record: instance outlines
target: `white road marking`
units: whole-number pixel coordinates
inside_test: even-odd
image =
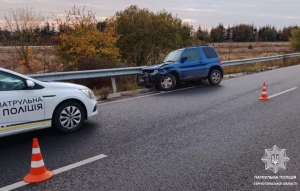
[[[0,191],[7,191],[21,187],[26,185],[29,184],[23,181],[21,181],[16,183],[15,183],[11,185],[1,188],[0,187]]]
[[[95,161],[106,157],[106,155],[101,154],[96,156],[95,156],[84,160],[70,165],[54,170],[53,171],[54,174],[58,174],[62,172],[64,172],[77,167],[90,163]]]
[[[250,77],[254,76],[261,75],[268,73],[279,71],[288,69],[296,67],[300,67],[300,65],[296,65],[294,66],[290,66],[281,68],[268,71],[260,72],[261,73],[249,74],[244,76],[238,77],[234,77],[229,79],[223,80],[224,82],[227,81],[235,80],[237,79]]]
[[[292,91],[298,88],[299,87],[295,87],[290,89],[289,89],[278,93],[273,95],[269,96],[269,98],[272,98],[285,93]]]
[[[60,174],[59,173],[67,171],[80,166],[93,162],[97,160],[99,160],[103,158],[108,157],[106,155],[102,154],[95,156],[81,161],[64,167],[51,171],[55,174],[54,175]],[[0,191],[7,191],[21,187],[30,184],[23,181],[21,181],[1,188],[0,187]]]
[[[139,96],[130,98],[124,99],[113,101],[103,103],[99,103],[96,105],[105,105],[114,103],[126,101],[140,98],[148,97],[156,95],[164,94],[173,92],[180,91],[188,89],[192,89],[193,88],[205,86],[206,85],[199,85],[197,86],[189,87],[175,90],[169,91],[161,91],[158,93],[154,93],[147,95]]]
[[[185,88],[179,89],[166,92],[154,93],[147,95],[139,96],[131,98],[124,99],[113,101],[106,102],[102,103],[101,102],[96,105],[105,105],[120,102],[141,98],[148,97],[165,93],[170,93],[183,90],[199,87],[206,86],[204,85],[198,85],[200,86],[196,86]],[[267,73],[279,71],[289,69],[295,67],[300,67],[300,65],[294,65],[296,66],[291,66],[277,69],[263,72],[259,73],[246,75],[247,76],[236,77],[229,79],[224,79],[223,82],[231,81],[232,80],[236,80],[241,78],[245,78],[253,76],[265,74]]]

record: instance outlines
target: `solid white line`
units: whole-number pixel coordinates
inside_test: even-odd
[[[96,156],[95,156],[85,160],[69,165],[58,169],[54,170],[53,171],[54,174],[58,174],[62,172],[64,172],[77,167],[90,163],[95,161],[106,157],[106,155],[101,154]]]
[[[300,65],[293,65],[295,66],[290,66],[276,69],[262,72],[253,74],[249,74],[244,76],[239,77],[235,77],[228,79],[222,81],[226,82],[224,81],[229,81],[238,79],[250,77],[259,75],[263,75],[264,74],[278,71],[290,69],[295,67],[299,67]]]
[[[107,157],[106,155],[102,154],[95,156],[81,161],[64,167],[51,171],[55,174],[54,175],[64,172],[80,166],[90,163],[103,158]],[[0,188],[0,191],[7,191],[21,187],[26,185],[29,184],[23,181],[21,181],[16,183]]]
[[[206,85],[198,85],[200,86],[196,86],[184,88],[170,91],[161,91],[158,93],[154,93],[147,95],[139,96],[130,98],[124,99],[113,101],[103,103],[99,103],[96,105],[104,105],[111,104],[113,103],[126,101],[140,98],[149,97],[151,96],[163,94],[170,93],[178,91],[186,90],[187,89],[191,89],[193,88],[205,86]]]
[[[113,101],[101,103],[96,104],[99,105],[105,105],[120,102],[141,98],[148,97],[165,93],[170,93],[178,91],[180,91],[193,88],[205,86],[206,85],[198,85],[200,86],[196,86],[185,88],[180,89],[164,92],[156,93],[148,94],[150,95],[139,96],[131,98],[124,99]],[[296,67],[300,67],[300,65],[296,65],[294,66],[290,66],[273,70],[263,72],[259,73],[246,75],[247,76],[236,77],[229,79],[224,79],[223,82],[225,82],[233,80],[237,80],[243,78],[251,77],[253,76],[262,75],[268,73],[284,70],[289,69]]]
[[[289,89],[278,93],[273,95],[269,96],[269,98],[275,97],[282,94],[289,92],[298,88],[299,87],[295,87],[290,89]]]
[[[7,191],[11,190],[24,186],[28,184],[29,183],[23,182],[25,181],[21,181],[16,183],[15,183],[11,185],[1,188],[0,187],[0,191]]]

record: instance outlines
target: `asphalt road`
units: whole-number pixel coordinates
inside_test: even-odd
[[[0,188],[21,181],[30,169],[32,138],[38,138],[46,167],[50,170],[57,169],[102,154],[107,157],[55,175],[52,179],[33,185],[25,185],[15,190],[120,190],[124,191],[143,190],[290,190],[299,190],[299,185],[289,186],[256,186],[253,182],[286,182],[286,180],[256,180],[254,176],[296,176],[296,179],[287,181],[300,183],[300,65],[232,79],[225,80],[218,86],[212,86],[205,84],[197,87],[166,93],[107,103],[98,105],[99,114],[85,124],[85,128],[77,132],[67,135],[58,134],[55,130],[48,129],[7,137],[0,139]],[[286,164],[286,169],[280,171],[276,174],[269,170],[265,170],[265,165],[261,159],[265,154],[265,149],[270,149],[275,145],[286,150],[286,155],[290,159]],[[268,101],[259,100],[262,90],[263,81],[267,83],[267,94],[271,96],[295,87],[299,88],[273,97]]]

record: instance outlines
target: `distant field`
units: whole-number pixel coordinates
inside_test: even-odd
[[[10,69],[21,73],[25,73],[21,66],[20,67],[16,53],[14,48],[12,47],[8,47],[0,46],[0,67],[2,67]],[[33,52],[35,52],[35,55],[34,60],[37,61],[42,61],[40,62],[34,62],[37,63],[42,63],[46,61],[46,62],[50,64],[51,61],[54,57],[54,49],[51,47],[42,47],[36,48],[38,47],[33,47]],[[42,64],[36,64],[38,68],[38,70],[42,70],[43,68]]]
[[[292,52],[290,48],[290,43],[288,42],[249,42],[241,43],[231,42],[228,42],[224,43],[212,43],[211,45],[215,47],[217,50],[223,61],[230,60],[235,60],[260,57],[271,56],[283,54],[287,54]],[[247,49],[250,44],[252,45],[253,49]]]
[[[230,42],[225,42],[223,43],[212,43],[211,45],[216,48],[223,61],[232,60],[236,60],[250,58],[255,58],[259,57],[272,56],[282,54],[287,54],[292,52],[290,48],[289,42],[250,42],[242,43]],[[16,59],[16,55],[12,52],[14,52],[13,48],[3,47],[0,46],[0,67],[4,67],[23,73],[18,64],[18,60]],[[53,48],[47,48],[47,46],[44,50],[40,50],[39,55],[37,59],[42,61],[44,57],[54,57],[53,52]],[[249,44],[252,44],[253,49],[248,49]],[[38,49],[34,48],[32,49],[35,51]]]

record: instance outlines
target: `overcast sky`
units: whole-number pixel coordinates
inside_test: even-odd
[[[248,24],[251,23],[258,27],[268,24],[274,25],[278,28],[291,25],[300,25],[300,0],[212,0],[140,0],[50,0],[0,0],[0,12],[16,6],[25,6],[34,8],[37,11],[41,11],[44,16],[50,16],[53,14],[59,15],[63,14],[65,10],[70,10],[75,5],[81,8],[85,5],[87,10],[95,12],[99,21],[104,19],[106,17],[114,15],[116,11],[120,11],[125,9],[131,5],[136,5],[141,8],[147,8],[151,11],[156,12],[164,9],[183,20],[194,26],[195,30],[200,25],[209,29],[216,26],[221,22],[225,25],[230,25],[244,23]],[[3,19],[1,14],[0,20]]]

